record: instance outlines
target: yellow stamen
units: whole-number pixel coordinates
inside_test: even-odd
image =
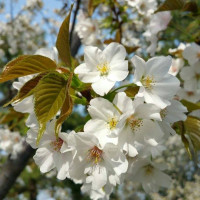
[[[153,173],[154,167],[153,166],[149,164],[150,165],[148,165],[144,167],[145,169],[146,176],[147,175],[151,175]]]
[[[56,139],[58,140],[52,141],[52,143],[51,144],[54,150],[59,152],[63,143],[63,140],[60,138]]]
[[[88,158],[91,162],[91,160],[95,163],[93,164],[98,164],[102,159],[102,157],[103,151],[101,150],[96,146],[93,147],[93,148],[89,150],[88,157]]]
[[[142,120],[137,118],[133,115],[131,115],[128,119],[127,117],[127,122],[129,126],[130,126],[133,131],[134,131],[139,128],[143,125],[143,121]]]
[[[154,78],[149,76],[142,78],[141,82],[144,87],[149,90],[151,90],[153,86],[155,83]]]
[[[108,123],[110,129],[113,130],[116,126],[118,122],[118,120],[114,117],[110,119]]]
[[[106,62],[102,64],[99,64],[97,67],[97,68],[100,72],[101,76],[108,75],[109,69],[108,63]]]

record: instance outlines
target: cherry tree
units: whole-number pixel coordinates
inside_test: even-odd
[[[166,0],[161,3],[155,0],[132,0],[120,1],[115,0],[103,1],[92,0],[86,1],[80,0],[71,5],[64,5],[68,10],[68,14],[60,26],[56,39],[55,46],[38,48],[32,55],[24,49],[24,54],[11,60],[4,66],[0,78],[1,83],[14,80],[13,86],[18,92],[5,106],[11,105],[18,114],[26,114],[27,135],[21,139],[19,134],[8,130],[1,133],[0,148],[12,156],[5,166],[9,166],[12,162],[18,164],[15,174],[8,168],[4,168],[5,174],[0,177],[0,186],[7,176],[13,176],[12,182],[23,169],[28,160],[32,156],[41,173],[53,173],[60,181],[73,181],[74,185],[81,185],[81,191],[91,199],[110,199],[116,188],[129,182],[140,185],[147,196],[154,196],[161,191],[170,189],[177,177],[171,176],[168,166],[170,162],[164,158],[170,159],[170,153],[166,154],[171,138],[179,139],[190,159],[197,159],[200,142],[200,117],[199,113],[200,89],[199,81],[200,73],[200,42],[198,26],[199,3],[179,0]],[[65,125],[71,118],[76,109],[84,108],[84,124],[66,129]],[[181,15],[185,16],[183,22],[179,24],[173,24]],[[81,41],[82,47],[76,56],[77,50]],[[187,25],[188,32],[182,29]],[[10,186],[4,186],[6,192]],[[62,11],[57,11],[58,14],[63,15]],[[76,199],[83,197],[76,195]],[[2,198],[7,194],[3,192]]]

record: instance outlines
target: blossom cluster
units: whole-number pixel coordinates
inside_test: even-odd
[[[24,138],[23,140],[19,132],[12,132],[7,128],[1,128],[0,131],[0,150],[3,151],[2,155],[11,155],[11,159],[15,159],[17,156],[17,155],[21,150],[23,146],[23,144]]]
[[[173,61],[172,65],[170,69],[170,74],[176,76],[180,75],[180,77],[182,81],[181,88],[178,92],[177,95],[180,100],[184,99],[190,102],[196,103],[200,101],[200,84],[199,80],[200,70],[200,47],[199,45],[195,43],[185,44],[181,43],[178,47],[177,49],[169,49],[169,52],[177,57],[173,59]],[[193,111],[196,113],[199,111]],[[197,116],[200,117],[199,113]]]
[[[131,47],[137,46],[138,48],[137,52],[140,53],[145,50],[146,52],[151,54],[151,56],[155,55],[157,48],[158,44],[159,36],[167,27],[172,18],[170,11],[166,11],[155,13],[156,9],[157,11],[158,5],[157,0],[127,0],[125,1],[120,1],[120,5],[122,5],[128,8],[127,11],[131,23],[122,23],[122,44]],[[90,17],[86,13],[81,10],[77,18],[77,22],[75,30],[82,41],[83,45],[92,45],[101,47],[101,39],[106,37],[104,32],[101,26],[102,22],[101,20],[106,20],[104,19],[94,19]],[[98,10],[100,16],[103,15],[110,15],[111,10],[110,6],[102,5]],[[137,35],[138,32],[143,34]],[[109,18],[108,16],[108,22]]]
[[[76,183],[81,183],[83,192],[89,194],[91,199],[108,199],[113,190],[116,185],[120,184],[125,180],[129,180],[143,184],[143,188],[147,193],[152,192],[157,192],[160,187],[170,187],[170,177],[162,171],[167,168],[166,163],[161,163],[155,162],[155,158],[162,153],[165,148],[164,143],[170,135],[175,134],[172,124],[178,121],[185,121],[187,109],[180,102],[176,100],[175,96],[180,88],[180,83],[178,79],[169,73],[173,58],[161,56],[151,58],[146,62],[140,57],[135,55],[131,60],[134,67],[133,80],[129,80],[128,60],[126,60],[126,51],[122,44],[115,43],[111,43],[102,50],[94,46],[86,46],[84,50],[84,62],[75,68],[75,72],[83,83],[87,83],[91,84],[91,88],[96,94],[94,98],[90,101],[87,109],[91,119],[85,124],[83,130],[79,132],[72,131],[68,133],[60,131],[58,137],[55,136],[55,119],[50,120],[46,129],[38,145],[36,144],[39,126],[35,116],[33,105],[34,100],[33,96],[29,96],[19,103],[14,103],[13,106],[18,111],[30,113],[27,123],[29,129],[26,140],[33,148],[37,149],[33,158],[43,173],[48,172],[53,169],[57,169],[57,178],[61,180],[68,178],[72,179]],[[117,82],[125,80],[129,82],[128,86],[124,86],[124,88],[129,87],[137,91],[135,97],[129,97],[126,91],[118,91],[115,87]],[[48,57],[58,63],[56,47],[50,50],[46,49],[40,49],[35,53]],[[14,87],[19,90],[23,83],[32,77],[26,76],[19,79],[19,82],[14,82]],[[107,94],[113,94],[115,98],[111,99],[107,98]]]

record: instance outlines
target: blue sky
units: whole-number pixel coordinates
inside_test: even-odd
[[[55,19],[61,22],[62,22],[63,19],[59,17],[53,12],[55,8],[56,9],[60,9],[63,5],[63,1],[61,0],[43,0],[44,5],[44,9],[42,11],[43,15],[46,17]],[[16,4],[15,1],[15,0],[0,0],[1,3],[3,1],[5,4],[5,12],[1,14],[0,15],[0,21],[6,21],[5,14],[10,14],[11,12],[11,2],[13,1],[13,16],[17,16],[16,15],[21,9],[26,2],[26,0],[18,0]],[[54,46],[56,38],[52,39],[52,38],[49,34],[48,36],[47,34],[46,39],[48,42],[49,46]],[[37,22],[41,21],[42,17],[41,14],[37,14],[39,15],[36,15],[35,22]],[[74,1],[68,0],[65,1],[70,4]],[[42,27],[46,30],[49,28],[46,26]],[[66,14],[67,16],[67,11]]]

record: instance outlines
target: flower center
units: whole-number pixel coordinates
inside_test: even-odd
[[[131,116],[127,118],[128,125],[130,126],[133,131],[139,128],[143,125],[143,123],[142,119],[138,119],[134,117],[136,116],[132,115]]]
[[[98,71],[100,71],[100,74],[101,76],[108,75],[109,69],[108,63],[106,62],[102,64],[99,64],[97,67]]]
[[[194,92],[190,91],[188,91],[187,94],[189,96],[193,96],[194,94]]]
[[[163,109],[160,111],[160,115],[162,119],[162,120],[166,117],[167,113],[167,109],[165,109],[167,108]]]
[[[118,122],[118,120],[114,117],[112,117],[109,121],[108,123],[110,130],[113,130],[116,126]]]
[[[89,150],[88,157],[91,162],[92,160],[94,164],[98,164],[102,159],[102,157],[103,151],[101,150],[96,146],[93,147],[93,148]]]
[[[200,60],[200,52],[199,53],[198,51],[197,56]]]
[[[53,140],[51,144],[54,150],[59,152],[63,143],[63,140],[60,138],[58,139],[54,141]]]
[[[148,76],[143,78],[142,78],[141,82],[144,87],[149,90],[151,90],[153,85],[155,84],[155,81],[153,77]]]
[[[151,175],[153,173],[154,167],[153,166],[149,164],[150,165],[148,165],[144,167],[146,175]]]

